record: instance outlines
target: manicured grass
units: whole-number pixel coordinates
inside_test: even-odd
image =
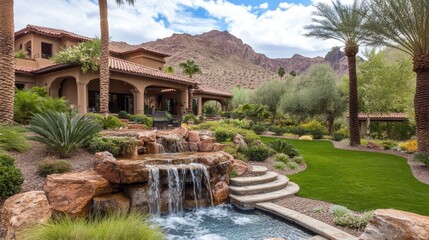
[[[298,150],[307,162],[307,170],[289,177],[293,181],[297,183],[301,189],[298,196],[325,201],[345,206],[351,209],[360,211],[384,208],[391,208],[413,212],[429,216],[429,186],[420,182],[414,178],[405,158],[387,154],[345,150],[335,149],[332,143],[327,141],[304,141],[288,139]],[[262,137],[263,142],[268,142],[277,138]]]

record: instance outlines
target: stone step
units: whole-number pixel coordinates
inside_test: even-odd
[[[295,194],[299,191],[299,186],[292,182],[287,183],[287,187],[282,189],[271,192],[263,193],[259,194],[247,195],[242,196],[238,195],[232,194],[229,195],[231,203],[235,206],[239,208],[247,210],[248,209],[254,209],[256,203],[273,201],[282,198],[294,195]]]
[[[251,174],[254,176],[258,176],[266,174],[268,170],[268,168],[264,166],[252,165],[252,169]]]
[[[260,176],[240,177],[230,178],[231,185],[236,186],[247,186],[252,185],[261,184],[273,181],[278,177],[278,174],[275,172],[268,171],[266,174]]]
[[[232,194],[237,195],[246,195],[264,193],[276,191],[286,187],[289,181],[289,179],[285,176],[279,175],[275,181],[270,182],[262,184],[253,185],[247,186],[230,186],[229,188]]]

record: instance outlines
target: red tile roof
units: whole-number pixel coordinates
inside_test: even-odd
[[[27,25],[27,27],[16,32],[15,33],[15,37],[18,37],[26,34],[29,32],[33,32],[58,38],[64,38],[62,37],[85,41],[92,39],[90,38],[70,32],[63,30],[45,27],[32,25]]]
[[[199,93],[215,95],[219,95],[227,97],[232,97],[233,95],[231,93],[219,90],[206,85],[198,85],[197,89],[193,92],[195,93]]]
[[[375,121],[403,121],[408,120],[408,117],[406,113],[388,113],[384,114],[378,113],[374,113],[376,114],[369,114],[370,120]],[[358,117],[360,121],[366,121],[368,117],[368,114],[366,113],[359,113]]]
[[[143,51],[158,55],[162,57],[169,57],[170,55],[151,49],[143,47],[139,45],[131,45],[127,43],[123,42],[112,42],[109,44],[109,48],[110,52],[115,53],[119,55],[123,55],[136,52]]]
[[[23,66],[17,65],[15,67],[15,71],[23,73],[29,73],[31,74],[38,69],[35,68]]]
[[[27,25],[27,27],[14,33],[16,38],[26,34],[30,32],[37,33],[44,35],[46,35],[57,38],[71,38],[80,41],[86,41],[91,40],[91,38],[63,30],[33,25]],[[123,55],[131,53],[140,51],[144,51],[164,57],[168,57],[169,55],[165,53],[151,49],[146,48],[139,45],[131,45],[127,43],[123,42],[110,42],[109,47],[110,51],[119,55]]]
[[[190,84],[198,84],[195,80],[185,77],[173,74],[166,73],[162,71],[139,64],[127,61],[122,59],[111,57],[110,56],[109,62],[111,71],[112,70],[116,70],[130,73],[134,73],[152,77],[179,82]]]

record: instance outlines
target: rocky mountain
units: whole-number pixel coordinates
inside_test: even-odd
[[[220,89],[229,90],[239,85],[248,88],[255,88],[264,82],[273,79],[279,78],[276,72],[281,67],[285,68],[287,72],[294,71],[299,74],[305,72],[311,65],[326,62],[330,63],[339,74],[344,74],[344,67],[341,63],[344,59],[344,54],[339,49],[333,49],[326,58],[318,57],[312,58],[306,57],[296,54],[290,58],[281,58],[273,59],[254,51],[251,46],[246,44],[240,39],[225,31],[220,31],[214,30],[209,32],[194,36],[187,34],[174,34],[170,37],[142,44],[142,46],[168,53],[172,56],[167,59],[167,64],[174,67],[177,73],[181,71],[178,67],[179,63],[192,58],[200,67],[203,73],[195,76],[195,79],[203,83]]]

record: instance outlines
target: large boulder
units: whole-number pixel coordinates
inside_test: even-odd
[[[136,184],[132,184],[124,186],[124,192],[126,196],[130,199],[130,206],[132,210],[136,210],[142,212],[149,212],[149,204],[147,196],[148,196],[148,184],[145,184],[140,183]]]
[[[198,150],[198,143],[190,142],[189,143],[189,150],[192,152],[198,152],[199,148]]]
[[[228,184],[224,181],[220,181],[218,182],[217,182],[213,190],[213,195],[214,205],[218,205],[227,202],[229,197],[229,189]]]
[[[214,147],[214,139],[212,138],[206,138],[198,143],[198,148],[199,152],[209,152],[213,151]]]
[[[129,199],[122,193],[117,193],[113,194],[107,194],[99,196],[94,198],[92,202],[91,209],[95,214],[104,214],[114,212],[120,212],[125,213],[129,211],[130,207],[130,199]]]
[[[251,170],[251,165],[248,164],[243,161],[239,160],[233,160],[232,168],[234,169],[237,174],[237,176],[242,176],[250,172]]]
[[[140,160],[117,160],[109,153],[103,152],[105,153],[97,153],[97,160],[94,164],[94,170],[104,178],[113,183],[131,183],[144,182],[148,180],[148,176],[149,170],[145,166],[144,161]]]
[[[7,199],[4,203],[2,211],[2,221],[6,229],[6,239],[20,239],[20,235],[24,229],[37,225],[46,223],[51,217],[52,211],[47,198],[43,191],[33,191],[17,194]]]
[[[44,187],[47,196],[50,204],[54,212],[63,213],[71,217],[84,217],[88,215],[90,202],[95,197],[104,194],[110,193],[114,190],[110,183],[96,172],[94,171],[83,171],[85,172],[58,174],[48,175]]]
[[[183,127],[179,127],[179,128],[174,129],[172,132],[177,135],[180,136],[180,137],[185,139],[188,138],[188,129],[187,129]]]
[[[389,209],[380,209],[375,211],[374,215],[365,229],[364,233],[360,236],[359,240],[375,240],[398,239],[402,239],[425,240],[429,239],[429,217],[423,216],[416,214],[397,210]]]
[[[218,143],[214,143],[213,146],[213,151],[223,151],[225,150],[227,145],[225,144]]]
[[[146,149],[148,154],[156,154],[165,153],[164,147],[163,145],[156,142],[149,142],[145,144]]]
[[[151,142],[155,142],[156,140],[157,130],[151,130],[149,131],[145,131],[139,132],[138,137],[136,137],[146,143]]]
[[[188,134],[188,141],[192,143],[197,143],[201,140],[200,137],[199,133],[195,131],[189,131]]]
[[[234,137],[233,142],[233,143],[240,146],[247,147],[247,143],[245,141],[243,136],[239,134],[238,134]]]

